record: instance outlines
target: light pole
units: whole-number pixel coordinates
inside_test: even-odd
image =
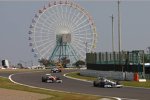
[[[144,51],[143,49],[142,54],[143,62],[142,60],[143,64],[143,78],[145,78],[145,64],[144,57],[145,59],[144,55]]]
[[[118,0],[118,41],[119,55],[119,65],[121,65],[121,69],[123,73],[124,69],[121,63],[122,57],[121,53],[122,55],[121,50],[121,22],[120,18],[121,20],[120,13],[120,0]]]
[[[88,52],[87,48],[88,50],[87,45],[87,34],[86,32],[85,41],[85,46],[86,52],[85,63],[85,67],[87,67],[87,52]]]
[[[114,18],[113,13],[111,17],[112,21],[112,52],[114,52]]]
[[[120,14],[120,0],[118,0],[118,40],[119,52],[121,51],[121,22],[120,17],[121,19]]]
[[[87,41],[85,42],[86,54],[85,63],[85,67],[87,67],[87,51],[88,53],[87,48]]]
[[[150,47],[148,47],[148,52],[149,64],[150,62]]]

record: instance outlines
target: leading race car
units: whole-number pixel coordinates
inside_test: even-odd
[[[59,68],[52,68],[51,71],[53,73],[58,73],[63,71]]]
[[[52,83],[56,83],[54,82],[58,83],[62,83],[62,81],[59,77],[53,76],[50,74],[44,74],[46,75],[42,76],[42,82]]]
[[[93,86],[95,87],[99,87],[110,88],[114,88],[112,87],[120,88],[124,86],[122,85],[121,85],[119,81],[114,82],[114,81],[109,80],[103,77],[98,77],[97,79],[93,81]]]

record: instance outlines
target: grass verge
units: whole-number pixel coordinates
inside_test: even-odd
[[[0,69],[0,73],[7,73],[12,74],[26,72],[30,72],[43,71],[47,71],[44,69]]]
[[[146,82],[142,82],[132,81],[121,81],[121,83],[125,86],[130,86],[137,87],[150,88],[150,80],[146,80]]]
[[[50,95],[50,98],[42,99],[45,100],[80,100],[84,99],[89,100],[97,100],[101,98],[100,96],[88,95],[82,94],[72,93],[58,92],[54,91],[46,90],[35,88],[31,88],[26,86],[18,85],[13,83],[7,78],[0,78],[0,88],[4,88],[9,89],[18,90],[37,93],[43,94]],[[14,71],[15,72],[10,71],[10,72],[7,70],[6,72],[12,73],[25,72],[27,72],[27,69],[26,71],[20,70],[22,71],[18,70]]]
[[[123,86],[128,86],[139,87],[150,88],[150,80],[145,81],[147,82],[143,82],[131,81],[121,81],[121,84],[125,85]],[[81,76],[79,72],[72,72],[74,73],[69,73],[65,75],[68,76],[75,78],[83,79],[88,81],[92,81],[96,79],[97,78],[93,77]]]
[[[73,72],[71,73],[67,73],[66,76],[67,76],[80,79],[87,80],[88,81],[92,81],[96,79],[95,77],[82,76],[81,76],[79,72]]]

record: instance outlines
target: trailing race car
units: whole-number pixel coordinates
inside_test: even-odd
[[[95,87],[99,87],[110,88],[114,88],[112,87],[120,88],[124,86],[122,85],[121,85],[119,81],[114,82],[114,81],[109,80],[103,77],[98,77],[97,79],[93,81],[93,86]]]
[[[51,71],[53,73],[58,73],[62,71],[60,68],[52,68]]]
[[[62,80],[58,77],[50,75],[52,74],[47,74],[43,76],[42,77],[42,82],[52,83],[56,82],[57,83],[62,83]]]

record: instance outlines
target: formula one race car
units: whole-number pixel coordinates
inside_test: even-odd
[[[53,73],[58,73],[62,71],[60,68],[52,68],[51,71]]]
[[[122,85],[121,85],[119,81],[114,82],[114,81],[109,80],[103,77],[98,77],[97,79],[93,81],[93,86],[96,87],[110,88],[117,87],[115,88],[120,88],[124,86]]]
[[[43,76],[42,77],[42,82],[52,83],[56,83],[54,82],[58,83],[62,83],[62,81],[59,77],[53,76],[51,74],[47,74]]]

